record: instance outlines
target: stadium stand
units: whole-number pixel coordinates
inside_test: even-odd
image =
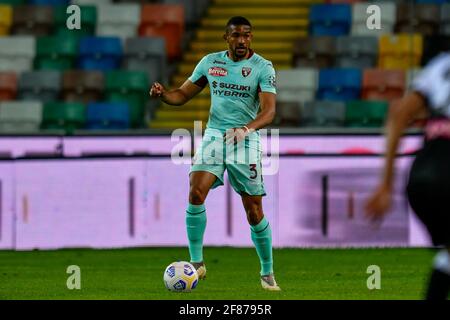
[[[226,49],[222,36],[225,22],[233,15],[245,15],[255,26],[254,50],[272,61],[277,71],[278,94],[277,99],[278,113],[276,122],[281,126],[310,128],[314,122],[320,127],[330,122],[353,128],[357,126],[372,127],[381,121],[370,118],[371,104],[389,102],[402,96],[421,67],[440,52],[450,50],[450,2],[438,0],[392,1],[310,0],[284,0],[276,5],[271,1],[213,0],[0,0],[0,101],[34,99],[45,105],[44,112],[51,114],[41,128],[54,128],[58,122],[55,117],[61,117],[60,128],[67,126],[69,131],[84,128],[151,128],[155,129],[192,128],[194,120],[207,121],[210,102],[208,87],[182,108],[176,108],[147,99],[149,86],[156,81],[172,87],[181,85],[204,54]],[[117,125],[93,126],[87,116],[88,105],[99,104],[98,110],[106,111],[106,106],[117,102],[128,111],[128,123]],[[308,110],[309,119],[314,119],[311,106],[329,106],[330,101],[347,109],[348,120],[325,121],[318,110],[316,120],[305,121],[303,109]],[[82,29],[70,30],[65,26],[69,15],[66,7],[71,4],[80,5]],[[375,4],[380,8],[381,29],[367,28],[368,7]],[[84,121],[79,115],[72,119],[73,110],[65,121],[65,108],[46,107],[49,102],[85,113]],[[368,118],[357,117],[357,112],[364,110]],[[49,74],[54,75],[51,87]]]

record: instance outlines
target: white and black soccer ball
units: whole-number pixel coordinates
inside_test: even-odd
[[[184,261],[179,261],[171,263],[165,270],[163,278],[166,288],[171,291],[178,292],[189,292],[197,287],[198,281],[198,276],[197,272],[195,268],[191,263]]]

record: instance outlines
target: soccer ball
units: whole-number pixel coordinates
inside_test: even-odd
[[[189,292],[197,286],[198,282],[198,275],[196,270],[194,266],[188,262],[182,261],[178,261],[172,263],[165,269],[163,278],[166,288],[171,291],[178,292]]]

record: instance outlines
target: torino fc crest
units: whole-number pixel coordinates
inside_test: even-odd
[[[251,73],[252,69],[248,67],[243,67],[242,69],[242,73],[243,77],[247,77]]]

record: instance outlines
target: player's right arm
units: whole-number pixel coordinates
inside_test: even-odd
[[[156,82],[152,85],[150,92],[150,96],[154,98],[161,98],[162,101],[170,105],[178,106],[183,105],[191,99],[200,92],[202,91],[203,87],[197,85],[193,83],[189,80],[186,80],[181,87],[171,90],[166,90],[160,83]]]
[[[154,83],[150,91],[150,97],[160,97],[162,101],[170,105],[175,105],[177,106],[185,104],[187,102],[200,92],[201,92],[208,82],[207,77],[207,56],[206,56],[198,63],[189,79],[184,82],[182,86],[177,89],[170,90],[166,90],[160,83]]]

